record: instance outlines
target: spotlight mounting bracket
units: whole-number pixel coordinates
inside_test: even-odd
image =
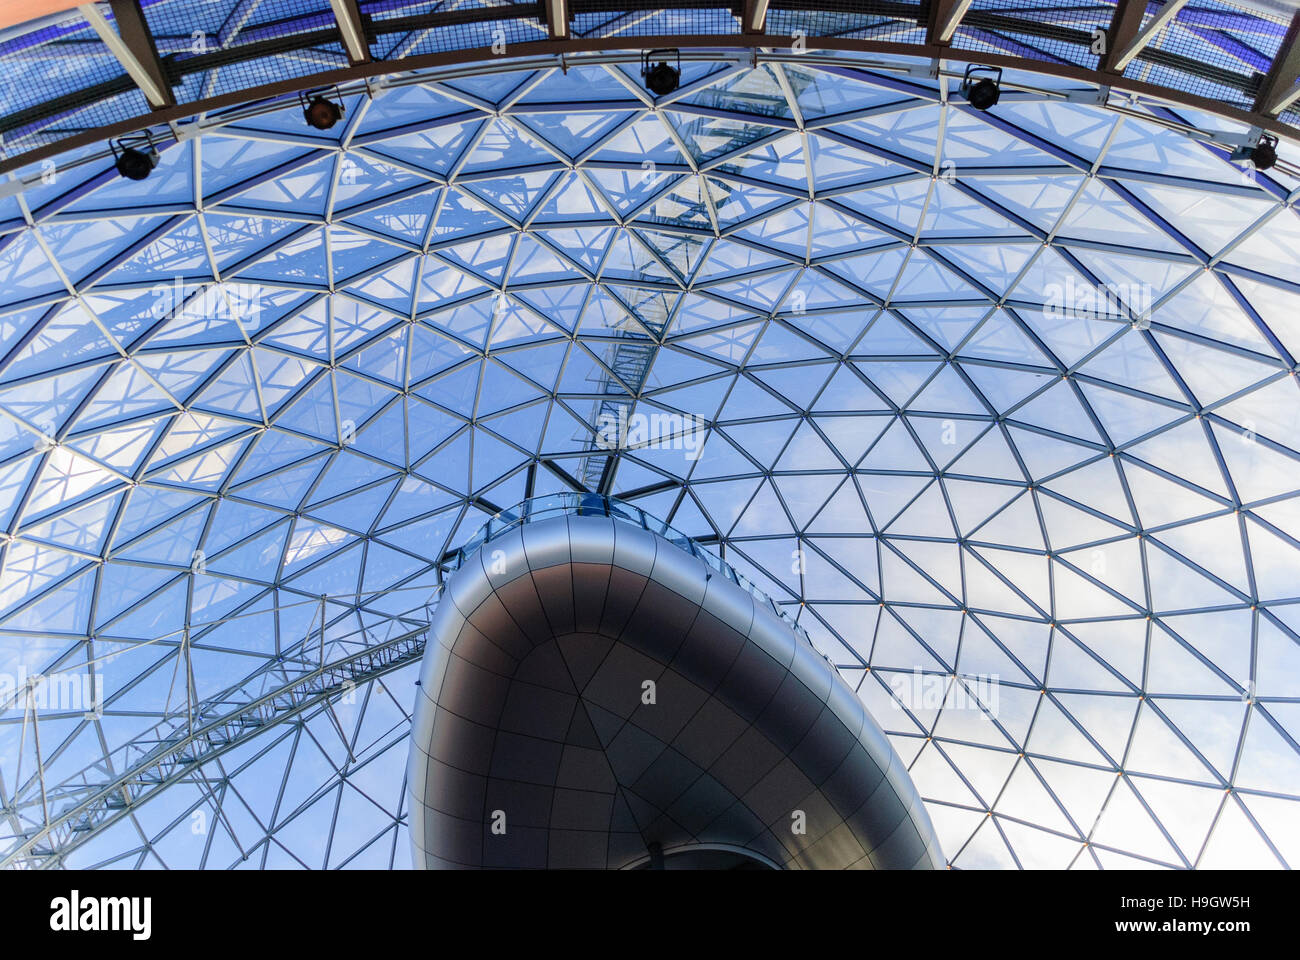
[[[1275,166],[1278,160],[1277,151],[1278,139],[1276,135],[1261,133],[1255,142],[1239,146],[1230,156],[1230,160],[1235,162],[1250,161],[1257,170],[1266,170]]]

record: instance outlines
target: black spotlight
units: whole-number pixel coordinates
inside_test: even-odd
[[[109,143],[115,158],[115,167],[121,176],[130,180],[141,181],[147,178],[159,162],[159,155],[152,142],[151,136],[146,132],[137,136],[123,138]]]
[[[669,95],[678,89],[681,77],[680,52],[676,49],[657,49],[643,53],[642,74],[647,89],[658,97]],[[676,66],[670,65],[669,59],[675,59]],[[657,60],[653,65],[651,60]]]
[[[972,64],[966,69],[961,89],[963,94],[972,107],[981,111],[986,111],[997,104],[1000,98],[1000,83],[1002,72],[1000,68],[984,67]]]
[[[319,130],[326,130],[332,128],[344,116],[344,108],[340,99],[329,99],[320,92],[305,92],[300,95],[300,102],[303,107],[305,120],[309,126]]]
[[[1248,154],[1249,158],[1257,170],[1266,170],[1273,167],[1277,161],[1277,150],[1278,138],[1272,135],[1264,134]]]
[[[1232,152],[1229,159],[1234,162],[1240,163],[1249,160],[1256,170],[1266,170],[1272,168],[1278,160],[1277,151],[1278,137],[1268,134],[1262,134],[1254,146],[1240,146]]]

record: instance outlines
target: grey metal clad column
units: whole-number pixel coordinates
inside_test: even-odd
[[[609,517],[563,516],[524,524],[484,544],[449,580],[446,598],[435,614],[419,687],[410,753],[411,833],[416,865],[431,868],[623,868],[628,867],[933,868],[945,863],[926,811],[898,755],[839,673],[787,624],[743,588],[660,535]]]

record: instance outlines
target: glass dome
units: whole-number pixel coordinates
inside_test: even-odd
[[[81,866],[407,866],[403,771],[421,610],[437,600],[438,566],[501,509],[529,497],[588,489],[630,502],[716,552],[786,610],[856,689],[909,767],[953,867],[1296,866],[1300,861],[1300,226],[1296,179],[1280,168],[1258,173],[1186,129],[1226,125],[1187,110],[1074,103],[1058,81],[1007,71],[998,107],[982,114],[959,97],[960,75],[930,78],[901,59],[683,57],[681,89],[652,100],[633,52],[538,69],[525,63],[407,75],[341,93],[345,118],[329,131],[306,128],[297,101],[209,117],[166,144],[147,181],[118,179],[109,157],[86,151],[0,201],[0,682],[0,857]],[[339,700],[293,700],[294,685],[329,663],[378,656]],[[253,735],[192,741],[193,729],[233,710]],[[60,700],[54,678],[87,678],[98,705]],[[61,833],[41,827],[71,809]]]

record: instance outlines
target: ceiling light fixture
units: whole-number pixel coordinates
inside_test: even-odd
[[[1002,72],[1000,68],[988,67],[971,64],[966,69],[962,84],[961,91],[971,106],[982,112],[986,111],[997,104],[1000,98],[1000,83]],[[981,72],[988,75],[980,76]]]
[[[327,130],[335,126],[345,113],[341,98],[335,88],[335,99],[326,98],[323,91],[311,91],[300,93],[299,98],[303,107],[304,117],[308,125],[319,130]]]
[[[147,132],[109,142],[115,158],[115,167],[121,176],[130,180],[141,181],[147,178],[159,162],[159,155],[153,143],[151,135]]]
[[[1249,160],[1256,170],[1266,170],[1272,168],[1278,161],[1277,149],[1278,139],[1275,135],[1267,134],[1261,134],[1258,141],[1252,146],[1243,146],[1233,152],[1230,159],[1237,162]]]
[[[658,97],[666,96],[677,90],[680,84],[681,70],[679,49],[655,49],[642,54],[642,74],[647,89]],[[675,58],[676,66],[669,65],[668,58]],[[650,64],[654,59],[658,59],[658,63]]]

